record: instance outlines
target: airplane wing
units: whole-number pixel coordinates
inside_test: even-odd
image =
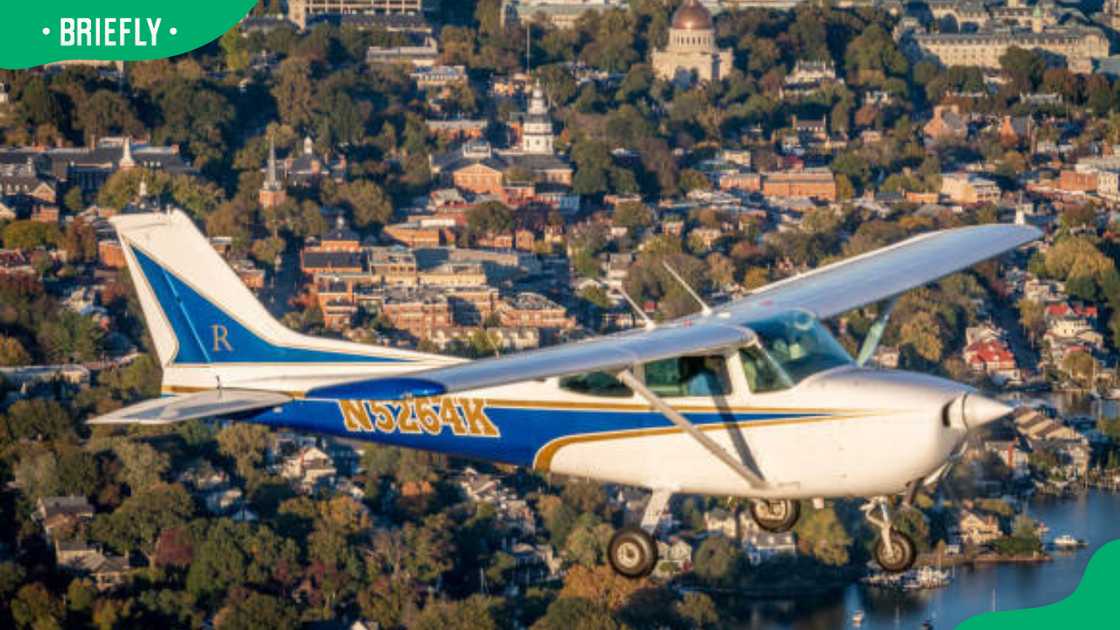
[[[769,285],[744,298],[715,308],[710,315],[695,315],[647,330],[608,336],[586,342],[410,373],[402,377],[359,380],[329,385],[308,392],[306,396],[391,400],[411,396],[431,396],[593,371],[618,371],[639,363],[683,355],[715,352],[746,343],[754,337],[749,324],[797,308],[809,310],[822,319],[903,293],[1037,239],[1042,234],[1034,227],[1000,224],[959,228],[925,234]]]
[[[729,311],[735,321],[757,314],[766,315],[796,308],[809,310],[822,320],[859,307],[892,297],[969,267],[1039,238],[1042,234],[1037,228],[1023,225],[990,224],[952,229],[918,235],[890,246],[837,262],[765,286],[746,297],[723,306],[715,311]]]
[[[133,424],[152,425],[166,424],[194,419],[226,415],[278,406],[290,402],[291,396],[276,392],[232,389],[221,389],[180,396],[159,398],[132,405],[86,421],[91,425]]]
[[[683,355],[722,351],[727,348],[742,345],[755,338],[752,330],[724,321],[698,323],[681,322],[646,331],[625,333],[497,358],[484,359],[447,367],[411,373],[398,378],[367,379],[326,386],[307,392],[307,397],[356,398],[392,400],[408,396],[434,396],[451,392],[495,386],[517,382],[598,371],[617,371],[634,365]]]

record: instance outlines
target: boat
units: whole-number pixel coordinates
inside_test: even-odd
[[[903,590],[920,590],[938,588],[948,585],[950,581],[950,577],[949,572],[926,565],[916,570],[910,571],[906,573],[902,583]]]
[[[865,585],[881,588],[907,591],[912,590],[923,590],[943,587],[951,583],[951,572],[926,565],[900,574],[876,573],[866,577],[861,580]]]
[[[852,616],[851,619],[853,627],[860,627],[865,617],[865,612],[861,609],[855,611]]]
[[[1055,538],[1052,544],[1055,548],[1062,549],[1073,549],[1087,546],[1087,542],[1068,534],[1064,534]]]

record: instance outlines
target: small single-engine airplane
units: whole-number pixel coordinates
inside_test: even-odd
[[[652,533],[673,492],[749,497],[752,515],[762,528],[782,532],[796,524],[800,499],[866,497],[863,511],[880,535],[873,556],[886,571],[905,571],[916,557],[914,543],[892,525],[891,495],[902,494],[905,505],[922,486],[934,483],[962,448],[969,432],[1007,414],[1011,408],[961,384],[928,375],[867,367],[898,295],[1038,238],[1040,232],[1029,226],[985,225],[930,233],[771,284],[743,298],[712,309],[693,293],[703,310],[698,314],[636,330],[550,348],[476,361],[301,335],[281,325],[254,297],[185,214],[178,212],[122,215],[113,219],[163,371],[163,396],[90,420],[90,424],[158,424],[215,416],[506,463],[650,489],[653,493],[639,525],[619,529],[610,541],[609,559],[616,572],[633,578],[650,573],[658,557]],[[878,301],[887,301],[856,359],[851,358],[820,320]]]

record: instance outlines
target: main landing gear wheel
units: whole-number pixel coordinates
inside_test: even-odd
[[[913,565],[916,558],[916,549],[915,544],[907,535],[892,529],[889,539],[889,546],[881,536],[877,541],[874,550],[874,556],[877,563],[886,571],[892,573],[899,573],[907,571]]]
[[[898,573],[906,571],[913,565],[916,558],[916,546],[913,540],[893,527],[891,514],[886,497],[874,497],[860,507],[869,523],[878,530],[879,534],[873,553],[875,559],[885,572]]]
[[[657,546],[652,536],[639,527],[624,527],[616,532],[611,539],[608,550],[609,562],[614,570],[625,577],[637,579],[649,575],[655,567],[658,557]]]
[[[763,530],[774,533],[783,533],[792,529],[799,519],[800,513],[800,502],[793,500],[752,500],[749,505],[750,513],[753,519]]]

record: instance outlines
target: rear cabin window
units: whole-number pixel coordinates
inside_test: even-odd
[[[645,382],[648,388],[656,394],[663,397],[706,396],[728,395],[731,391],[725,358],[721,355],[709,356],[685,356],[649,363],[644,366]]]
[[[560,378],[559,383],[559,388],[576,393],[595,396],[624,398],[632,395],[631,390],[610,374],[603,372],[591,372]]]

